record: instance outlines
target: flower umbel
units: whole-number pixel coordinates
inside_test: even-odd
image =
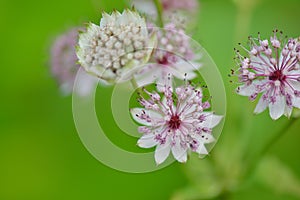
[[[188,151],[192,151],[204,155],[208,154],[205,144],[214,142],[215,140],[212,134],[212,128],[214,127],[221,121],[222,117],[217,115],[212,112],[203,110],[210,109],[209,101],[203,102],[203,94],[201,88],[196,88],[188,83],[182,86],[176,87],[174,91],[171,82],[171,78],[169,78],[165,85],[157,85],[157,91],[150,92],[144,88],[144,92],[149,95],[149,100],[142,97],[139,100],[140,104],[145,108],[134,108],[130,111],[134,120],[143,125],[137,130],[144,135],[138,140],[138,146],[145,148],[150,148],[156,146],[155,155],[155,160],[158,165],[165,161],[171,151],[175,159],[180,162],[186,162]]]
[[[156,42],[155,34],[149,36],[146,26],[145,19],[140,16],[137,12],[126,9],[122,14],[115,10],[111,15],[104,13],[102,14],[102,18],[100,22],[100,26],[90,23],[86,32],[80,34],[79,41],[79,45],[77,49],[77,54],[80,63],[86,71],[109,83],[114,83],[117,78],[124,78],[124,74],[128,76],[128,72],[137,68],[148,61],[153,48]]]
[[[262,113],[268,106],[271,118],[275,120],[281,117],[283,114],[290,117],[293,107],[300,108],[300,68],[299,64],[300,58],[300,45],[299,38],[296,39],[290,38],[286,42],[282,36],[282,31],[279,36],[278,30],[274,30],[270,40],[262,40],[259,35],[257,39],[255,38],[249,37],[250,51],[243,47],[243,49],[248,53],[248,57],[243,57],[238,50],[236,50],[239,67],[238,73],[239,81],[243,84],[237,88],[237,93],[241,95],[248,96],[251,101],[257,98],[259,94],[262,94],[260,99],[255,109],[254,113]]]

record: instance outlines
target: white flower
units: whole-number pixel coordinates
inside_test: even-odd
[[[156,43],[155,34],[149,35],[146,26],[145,19],[141,17],[138,13],[127,9],[122,14],[117,11],[115,11],[110,15],[103,13],[102,18],[100,22],[100,26],[90,23],[85,33],[80,34],[79,43],[77,50],[77,55],[79,59],[79,63],[83,66],[86,71],[97,76],[108,83],[114,83],[117,79],[121,78],[123,79],[125,75],[130,77],[135,69],[147,62]],[[132,73],[128,74],[129,70]]]
[[[238,50],[237,52],[238,62],[240,66],[238,72],[239,81],[243,84],[237,88],[237,93],[241,95],[248,96],[251,101],[257,98],[259,94],[262,94],[260,99],[255,109],[254,113],[262,113],[268,106],[271,118],[275,120],[279,118],[283,115],[290,117],[293,107],[300,108],[300,68],[299,64],[300,58],[300,44],[299,39],[290,39],[286,42],[280,39],[283,36],[281,31],[281,37],[277,37],[278,32],[276,29],[270,39],[271,40],[266,40],[250,38],[250,49],[249,51],[243,47],[248,53],[248,57],[243,57]]]
[[[158,29],[149,26],[149,29],[157,32],[157,36],[158,42],[157,46],[154,51],[148,65],[143,68],[138,72],[136,76],[137,82],[139,86],[158,80],[159,82],[163,82],[166,77],[171,74],[179,79],[183,79],[183,77],[190,81],[198,75],[194,71],[199,69],[201,65],[198,60],[202,57],[199,52],[195,52],[192,46],[192,41],[190,37],[186,35],[184,29],[178,27],[173,23],[169,23],[165,25],[164,29]],[[187,74],[187,76],[183,75]]]
[[[156,146],[155,155],[155,160],[158,165],[165,161],[171,151],[176,160],[180,162],[186,162],[188,151],[192,151],[204,155],[208,154],[205,144],[214,142],[215,140],[212,134],[212,129],[221,121],[222,117],[217,115],[210,111],[203,111],[211,107],[210,106],[209,102],[203,102],[202,90],[199,88],[195,88],[189,84],[177,87],[174,91],[169,78],[168,81],[165,85],[157,85],[157,89],[160,93],[154,92],[150,92],[145,89],[143,90],[150,96],[149,100],[142,97],[138,100],[144,108],[134,108],[130,111],[134,120],[143,125],[138,129],[143,135],[138,141],[138,146],[145,148],[150,148]]]

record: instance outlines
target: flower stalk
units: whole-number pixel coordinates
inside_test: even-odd
[[[138,85],[135,78],[133,76],[130,80],[131,84],[133,88],[133,89],[138,91],[139,94],[140,92],[141,94],[142,90]]]
[[[163,16],[163,8],[162,4],[160,0],[153,0],[154,3],[157,11],[158,19],[158,23],[159,27],[162,27],[160,28],[164,27]]]

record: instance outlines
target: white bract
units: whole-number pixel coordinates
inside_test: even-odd
[[[80,34],[79,38],[79,42],[77,50],[77,55],[80,63],[86,71],[109,83],[113,83],[119,79],[123,79],[125,75],[130,77],[134,72],[134,70],[140,67],[149,60],[149,58],[156,43],[156,39],[155,34],[149,35],[147,29],[145,19],[140,16],[137,12],[126,9],[122,14],[115,10],[111,15],[104,13],[102,14],[102,18],[100,22],[100,26],[90,23],[87,28],[86,32]]]

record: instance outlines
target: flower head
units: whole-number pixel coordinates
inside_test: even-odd
[[[173,90],[170,79],[163,85],[157,85],[158,92],[150,92],[144,88],[144,92],[149,95],[149,100],[142,97],[138,100],[144,108],[134,108],[130,111],[134,120],[143,125],[137,130],[144,135],[138,140],[138,146],[145,148],[150,148],[156,146],[155,155],[155,160],[158,165],[165,161],[171,151],[175,159],[181,162],[186,162],[188,151],[192,151],[201,154],[208,154],[205,144],[214,142],[215,140],[212,134],[212,128],[216,126],[223,117],[218,116],[211,112],[205,110],[210,108],[209,102],[203,102],[203,94],[201,89],[193,87],[191,84],[187,84],[177,87]]]
[[[237,55],[239,67],[238,74],[239,81],[243,84],[237,88],[237,93],[241,95],[248,96],[250,100],[254,100],[261,94],[260,99],[255,109],[254,113],[262,113],[268,106],[271,118],[275,120],[281,117],[283,114],[289,117],[291,115],[293,107],[300,108],[300,68],[299,64],[300,60],[300,43],[299,38],[295,39],[291,38],[285,41],[282,36],[282,32],[280,32],[280,36],[278,38],[278,32],[276,29],[268,41],[268,39],[261,39],[260,36],[256,39],[249,36],[250,50],[245,49],[248,55],[247,57],[243,57],[237,49]]]
[[[53,75],[57,80],[63,93],[68,94],[72,92],[75,79],[78,70],[80,66],[77,62],[77,58],[75,50],[75,47],[78,40],[78,32],[81,28],[73,28],[65,33],[56,38],[51,48],[51,58],[50,62],[51,66],[51,71]],[[81,95],[85,95],[89,93],[92,85],[96,80],[93,77],[86,75],[85,78],[84,85],[77,90],[76,92]]]
[[[117,78],[121,78],[129,72],[147,62],[149,58],[156,41],[155,35],[149,35],[146,26],[145,19],[140,16],[137,12],[126,9],[122,14],[115,10],[111,15],[104,13],[100,22],[100,26],[90,23],[86,32],[80,34],[79,43],[77,50],[77,54],[80,63],[87,72],[97,76],[108,83],[114,83]]]
[[[196,77],[196,73],[193,72],[198,69],[201,65],[198,60],[201,56],[200,54],[195,52],[191,44],[191,38],[185,34],[185,30],[176,26],[174,23],[169,23],[165,25],[164,29],[156,29],[153,27],[149,26],[150,31],[152,29],[157,32],[158,45],[155,49],[150,60],[150,63],[139,72],[136,77],[139,85],[143,85],[143,82],[149,82],[153,81],[157,79],[161,81],[170,74],[171,74],[180,79],[184,78],[184,74],[187,74],[186,79],[190,80]]]

